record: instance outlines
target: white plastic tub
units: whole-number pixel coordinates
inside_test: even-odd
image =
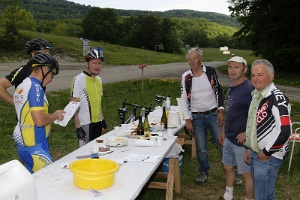
[[[1,165],[0,166],[0,199],[3,200],[12,200],[16,199],[21,200],[35,200],[36,198],[36,192],[34,178],[30,172],[17,160],[13,160],[8,162]]]

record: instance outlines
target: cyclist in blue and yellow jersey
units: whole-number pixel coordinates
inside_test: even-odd
[[[0,79],[0,98],[9,103],[13,105],[13,97],[8,93],[7,89],[14,85],[16,89],[21,82],[31,74],[31,68],[32,67],[27,64],[15,69],[9,74],[3,78]],[[30,60],[37,52],[41,52],[49,54],[49,52],[52,48],[52,43],[40,38],[36,38],[27,42],[25,47],[26,53],[29,57]]]
[[[31,73],[16,89],[13,98],[18,121],[13,134],[14,139],[17,144],[17,150],[21,161],[25,162],[27,169],[32,173],[54,162],[49,152],[48,138],[50,134],[50,124],[56,120],[63,120],[64,116],[64,110],[58,110],[51,114],[48,113],[48,102],[44,91],[42,87],[44,87],[52,81],[54,75],[57,75],[59,71],[59,66],[56,60],[48,54],[46,54],[41,52],[32,57],[27,66],[31,66]]]
[[[99,75],[101,71],[102,66],[104,59],[104,52],[103,48],[92,48],[85,57],[86,61],[86,69],[81,73],[75,77],[72,84],[71,93],[71,101],[80,102],[80,106],[78,112],[74,116],[75,125],[77,137],[79,140],[79,147],[90,141],[94,140],[102,134],[102,131],[106,131],[107,127],[104,118],[102,110],[102,95],[103,97],[102,80]]]

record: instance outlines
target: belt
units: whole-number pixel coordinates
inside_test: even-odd
[[[200,114],[207,115],[212,113],[216,111],[218,109],[216,108],[212,108],[214,109],[202,112],[192,112],[192,114]]]

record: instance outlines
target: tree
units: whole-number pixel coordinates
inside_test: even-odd
[[[19,31],[20,29],[29,30],[35,30],[36,24],[31,13],[29,13],[19,7],[20,1],[21,0],[2,0],[3,5],[3,9],[1,17],[1,23],[5,30],[3,34],[0,39],[1,40],[1,44],[5,47],[9,46],[12,47],[16,44],[20,36],[19,35]]]
[[[63,36],[64,35],[68,35],[67,30],[68,32],[68,25],[64,22],[59,22],[56,26],[53,31],[54,34]]]
[[[300,61],[300,26],[294,22],[299,22],[300,13],[298,10],[299,6],[298,0],[255,0],[230,0],[231,6],[229,8],[231,12],[231,16],[235,16],[243,26],[235,35],[236,37],[244,38],[248,45],[254,51],[255,55],[259,55],[273,63],[275,69],[279,71],[285,71],[294,72],[300,75],[300,67],[299,69]]]
[[[210,41],[206,33],[201,29],[195,29],[197,30],[192,30],[188,32],[185,36],[183,40],[185,44],[188,44],[193,47],[197,46],[200,47],[205,48],[210,46]]]
[[[170,53],[180,53],[181,51],[181,47],[183,46],[183,42],[180,40],[179,35],[176,29],[174,21],[170,20],[172,19],[166,17],[162,19],[161,24],[161,31],[162,43],[164,47],[164,51]]]
[[[92,40],[103,41],[110,43],[115,44],[119,41],[117,24],[118,16],[114,10],[112,9],[103,9],[96,7],[92,7],[89,11],[82,23],[83,33],[83,37],[87,38]]]

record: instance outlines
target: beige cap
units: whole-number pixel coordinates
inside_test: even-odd
[[[244,63],[245,66],[247,66],[247,61],[243,58],[239,56],[235,56],[231,58],[227,61],[227,63],[231,62]]]

